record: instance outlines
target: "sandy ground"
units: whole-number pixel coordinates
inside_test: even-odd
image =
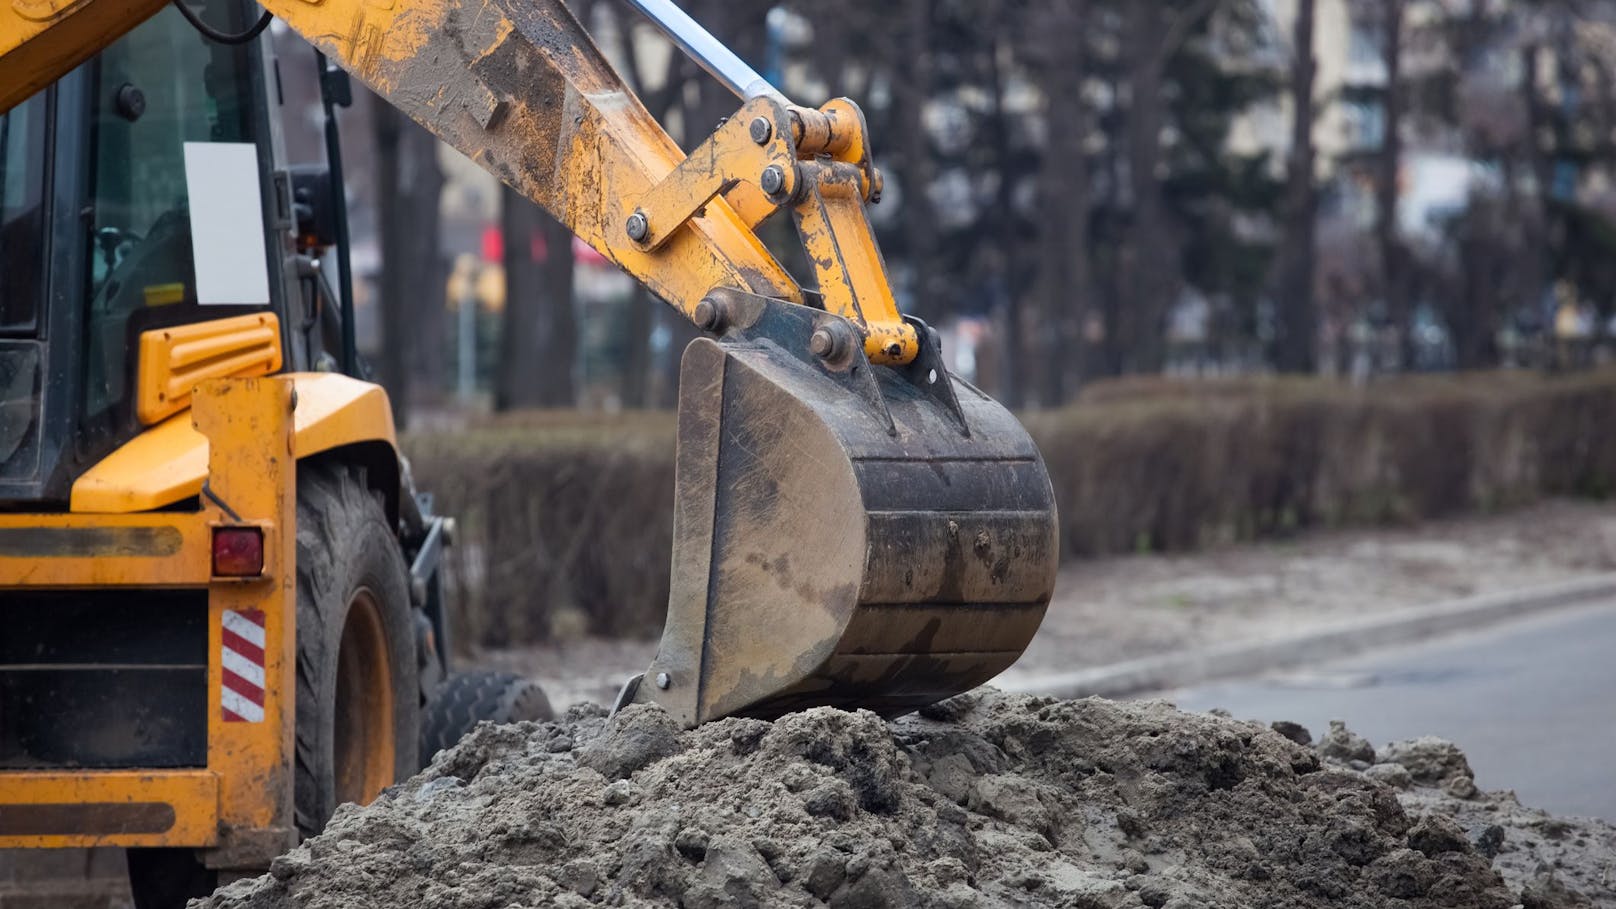
[[[1313,748],[1306,730],[1180,713],[1164,702],[1063,701],[1000,694],[984,688],[888,724],[871,713],[813,709],[770,722],[727,718],[684,733],[659,707],[635,705],[607,721],[599,707],[572,709],[557,723],[481,727],[419,776],[386,792],[369,808],[340,808],[322,835],[274,861],[268,874],[226,887],[198,909],[387,909],[408,905],[495,909],[605,905],[705,909],[763,906],[844,909],[985,909],[1004,906],[1098,909],[1610,909],[1616,896],[1607,886],[1616,830],[1600,822],[1555,818],[1521,806],[1509,794],[1480,792],[1462,751],[1441,739],[1420,739],[1376,748],[1336,723]]]
[[[1000,679],[1082,668],[1213,644],[1278,636],[1370,613],[1484,593],[1522,588],[1616,570],[1616,506],[1565,501],[1553,502],[1505,515],[1429,523],[1415,527],[1315,533],[1288,541],[1169,556],[1149,555],[1083,561],[1064,568],[1042,630],[1020,662]],[[650,663],[656,642],[588,639],[475,654],[468,662],[540,678],[558,709],[580,701],[609,702],[624,680]]]

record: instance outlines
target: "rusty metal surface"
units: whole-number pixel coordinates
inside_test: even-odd
[[[207,846],[219,840],[219,778],[208,770],[56,770],[52,771],[9,771],[0,777],[0,819],[21,818],[5,823],[16,825],[11,831],[0,831],[0,849],[117,846]],[[165,806],[167,819],[160,826],[153,807],[132,808],[129,816],[109,808],[76,815],[65,806],[104,806],[116,805]],[[43,828],[48,822],[57,828],[26,833],[22,828]],[[40,814],[32,814],[40,805],[49,806]],[[84,826],[71,826],[72,821],[84,822]]]
[[[163,0],[98,0],[91,2],[64,0],[0,0],[0,112],[4,112],[43,88],[167,5]]]
[[[110,515],[37,514],[12,513],[0,514],[0,590],[14,587],[73,588],[77,587],[207,585],[212,567],[207,514],[171,512],[160,514]]]
[[[514,0],[412,0],[406,3],[378,3],[371,0],[269,0],[266,7],[387,100],[506,183],[548,210],[590,245],[645,283],[655,294],[688,313],[711,286],[727,286],[800,302],[800,289],[723,199],[716,199],[655,252],[641,249],[623,230],[638,201],[686,157],[616,74],[566,6],[557,0],[521,3]]]
[[[294,418],[296,380],[286,376],[258,378],[209,379],[195,389],[192,417],[197,428],[209,441],[209,489],[205,513],[216,523],[254,524],[263,528],[265,565],[262,577],[211,584],[208,607],[208,716],[207,767],[218,773],[218,821],[226,829],[289,829],[293,827],[293,747],[296,668],[296,578]],[[224,612],[262,612],[264,632],[262,721],[225,722],[222,705]],[[239,519],[222,512],[226,502]]]
[[[753,185],[768,166],[780,166],[784,182],[778,196],[788,199],[796,190],[796,150],[787,131],[774,126],[791,122],[784,104],[765,96],[749,101],[675,167],[671,173],[637,201],[636,207],[648,217],[648,234],[637,243],[644,249],[658,249],[709,202],[741,185]],[[750,124],[759,117],[771,125],[764,142],[756,142],[750,132]],[[771,214],[776,205],[770,203],[767,211]]]
[[[0,527],[0,558],[99,558],[166,557],[176,555],[182,549],[183,537],[178,527],[161,526]]]
[[[206,692],[200,700],[206,712],[206,769],[163,771],[150,769],[83,771],[0,770],[0,815],[14,811],[19,805],[159,801],[171,807],[176,818],[166,831],[106,835],[90,830],[34,835],[0,835],[0,847],[59,847],[97,845],[213,847],[225,835],[287,842],[283,832],[292,829],[293,693],[295,670],[295,454],[293,377],[209,379],[196,387],[191,418],[207,441],[209,491],[198,511],[131,515],[2,515],[0,528],[14,533],[87,534],[89,540],[131,530],[157,528],[181,541],[173,555],[108,553],[35,558],[0,551],[0,596],[6,588],[164,587],[187,586],[206,591]],[[264,614],[264,697],[262,722],[224,722],[221,704],[223,621],[226,610]],[[264,531],[264,575],[250,579],[211,578],[211,529],[222,524],[258,526]]]
[[[688,726],[726,715],[771,716],[811,705],[860,706],[895,715],[982,684],[1015,660],[1036,632],[1053,589],[1057,551],[1053,495],[1040,455],[1011,414],[972,387],[937,371],[957,399],[893,369],[872,366],[861,354],[832,364],[806,351],[812,332],[840,317],[739,294],[722,294],[725,335],[695,341],[685,354],[680,405],[673,586],[665,635],[637,696],[660,703]]]
[[[863,204],[879,199],[881,178],[871,161],[864,117],[853,102],[837,98],[818,110],[788,106],[780,97],[755,97],[688,158],[623,83],[561,0],[321,0],[266,0],[264,7],[393,105],[559,219],[582,239],[690,317],[706,291],[719,286],[801,303],[805,294],[751,229],[780,206],[792,208],[826,308],[855,322],[874,363],[909,363],[920,343],[897,309]],[[14,0],[0,17],[0,73],[12,72],[35,88],[59,76],[159,7],[130,0]],[[153,399],[141,412],[150,421],[172,409],[173,401]],[[0,93],[0,109],[22,98],[8,88]],[[751,123],[766,120],[768,131],[751,138]],[[648,219],[632,231],[625,229],[631,217]]]
[[[173,806],[160,802],[69,802],[7,805],[0,812],[0,836],[21,837],[78,835],[105,836],[120,834],[160,834],[172,829],[176,819]]]

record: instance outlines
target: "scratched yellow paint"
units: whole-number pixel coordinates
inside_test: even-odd
[[[731,288],[801,303],[803,292],[751,230],[779,205],[757,192],[758,168],[727,174],[725,198],[714,198],[695,214],[684,205],[657,250],[641,249],[625,235],[632,204],[672,176],[684,154],[623,83],[561,0],[403,0],[267,0],[265,8],[394,105],[557,217],[589,244],[689,316],[712,289]],[[813,226],[802,237],[815,261],[826,308],[854,319],[866,332],[866,350],[876,362],[907,363],[919,349],[915,333],[897,310],[872,232],[860,209],[877,184],[862,116],[851,102],[839,99],[818,110],[772,111],[774,133],[796,140],[798,157],[811,166],[822,153],[856,171],[857,195],[832,186],[796,193],[786,204]],[[162,6],[161,0],[91,0],[37,14],[41,0],[12,0],[0,8],[0,103],[7,107],[75,65]],[[697,189],[672,185],[655,190],[662,196],[688,196]],[[735,150],[718,168],[753,160]],[[794,189],[795,173],[786,172],[787,191]],[[37,11],[33,20],[17,13],[25,7]]]
[[[288,846],[295,843],[292,790],[296,639],[294,379],[283,377],[211,379],[197,386],[191,417],[207,440],[207,474],[213,497],[204,498],[197,511],[118,515],[0,515],[0,529],[169,528],[181,541],[172,551],[122,556],[104,554],[0,556],[0,587],[150,586],[207,588],[209,614],[207,767],[192,771],[163,773],[148,771],[63,772],[0,771],[0,812],[40,804],[155,802],[172,807],[174,819],[168,829],[112,836],[104,832],[0,837],[0,847],[94,845],[155,845],[229,848],[236,832]],[[265,614],[265,715],[262,723],[224,722],[220,706],[222,619],[224,610],[257,610]],[[265,566],[261,578],[214,580],[211,569],[211,529],[224,524],[253,524],[263,531]]]

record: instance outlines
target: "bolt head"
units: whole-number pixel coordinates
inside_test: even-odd
[[[655,683],[658,688],[665,690],[669,688],[671,684],[671,676],[666,672],[658,672],[655,678]]]
[[[819,328],[811,336],[809,345],[811,353],[822,358],[829,358],[835,353],[836,341],[834,333],[827,328]]]
[[[750,136],[754,143],[761,146],[768,142],[772,136],[773,128],[772,123],[765,117],[760,116],[753,119],[749,124],[749,130]]]
[[[697,326],[706,332],[717,332],[722,326],[722,310],[716,301],[710,298],[703,298],[694,309],[693,319]]]
[[[646,217],[641,211],[636,211],[628,218],[625,228],[627,234],[634,242],[643,242],[649,234],[649,225]]]
[[[784,171],[777,165],[771,165],[762,172],[760,179],[760,185],[764,192],[770,195],[775,195],[781,192],[784,187],[785,178]]]

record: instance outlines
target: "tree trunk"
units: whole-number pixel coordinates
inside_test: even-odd
[[[1316,369],[1317,319],[1314,292],[1316,261],[1316,219],[1315,150],[1313,135],[1316,62],[1314,46],[1315,0],[1299,0],[1293,40],[1292,92],[1293,108],[1292,140],[1288,163],[1286,250],[1282,258],[1282,277],[1279,283],[1281,329],[1275,365],[1283,372],[1310,373]]]
[[[902,31],[895,56],[892,94],[894,133],[890,140],[896,144],[900,164],[894,171],[900,175],[903,232],[902,243],[908,254],[906,259],[913,272],[911,310],[920,318],[937,321],[944,315],[942,271],[936,261],[939,240],[937,214],[929,192],[935,177],[933,153],[923,114],[932,92],[931,22],[933,0],[903,0]]]
[[[1162,158],[1161,135],[1164,117],[1163,72],[1162,0],[1133,0],[1128,5],[1128,177],[1133,214],[1121,252],[1121,298],[1113,357],[1120,372],[1158,372],[1165,360],[1163,329],[1172,293],[1178,282],[1179,258],[1177,244],[1166,221],[1165,207],[1158,175]]]
[[[505,278],[505,297],[493,399],[494,410],[501,411],[537,407],[544,402],[540,364],[549,333],[544,323],[536,289],[539,285],[538,266],[531,252],[544,213],[536,205],[503,183],[500,188],[500,213],[503,242],[502,262]]]
[[[648,391],[651,369],[651,354],[650,343],[658,302],[648,290],[641,286],[632,291],[624,317],[627,340],[620,395],[622,407],[630,409],[644,408],[648,403]]]
[[[446,336],[446,312],[444,306],[445,269],[439,249],[439,200],[444,181],[437,159],[437,140],[386,102],[371,101],[372,128],[376,146],[376,194],[381,263],[377,284],[382,326],[381,378],[390,395],[397,427],[407,426],[410,403],[419,398],[435,396],[444,389],[446,356],[442,341]]]
[[[540,234],[546,254],[538,269],[540,303],[547,329],[540,375],[542,392],[541,402],[544,406],[568,408],[576,405],[575,373],[578,347],[578,330],[574,299],[574,267],[571,231],[550,215],[540,212]]]
[[[577,354],[577,328],[573,297],[572,233],[537,205],[506,186],[501,189],[504,274],[506,278],[505,305],[494,404],[496,411],[530,407],[572,407],[576,404],[574,373]]]
[[[998,177],[994,212],[990,219],[998,249],[998,273],[996,277],[1003,303],[1005,335],[1002,373],[1004,381],[1002,402],[1014,410],[1023,404],[1027,360],[1019,289],[1017,285],[1018,242],[1015,233],[1014,191],[1015,170],[1010,143],[1010,126],[1005,104],[1006,85],[1000,59],[998,41],[994,40],[988,46],[987,72],[992,103],[992,149]]]
[[[1413,329],[1406,254],[1400,241],[1397,220],[1400,175],[1402,160],[1401,126],[1403,109],[1402,62],[1402,40],[1405,0],[1382,0],[1384,54],[1387,74],[1384,102],[1384,134],[1379,163],[1375,233],[1381,261],[1382,288],[1389,316],[1400,337],[1405,364],[1412,363]]]
[[[1080,329],[1088,307],[1090,272],[1088,241],[1090,199],[1088,159],[1085,146],[1089,128],[1089,113],[1081,91],[1087,67],[1088,0],[1055,0],[1043,21],[1040,80],[1046,103],[1045,118],[1047,138],[1039,169],[1039,223],[1037,297],[1041,322],[1039,354],[1042,359],[1041,403],[1048,408],[1063,405],[1071,388],[1083,379],[1086,358]]]

